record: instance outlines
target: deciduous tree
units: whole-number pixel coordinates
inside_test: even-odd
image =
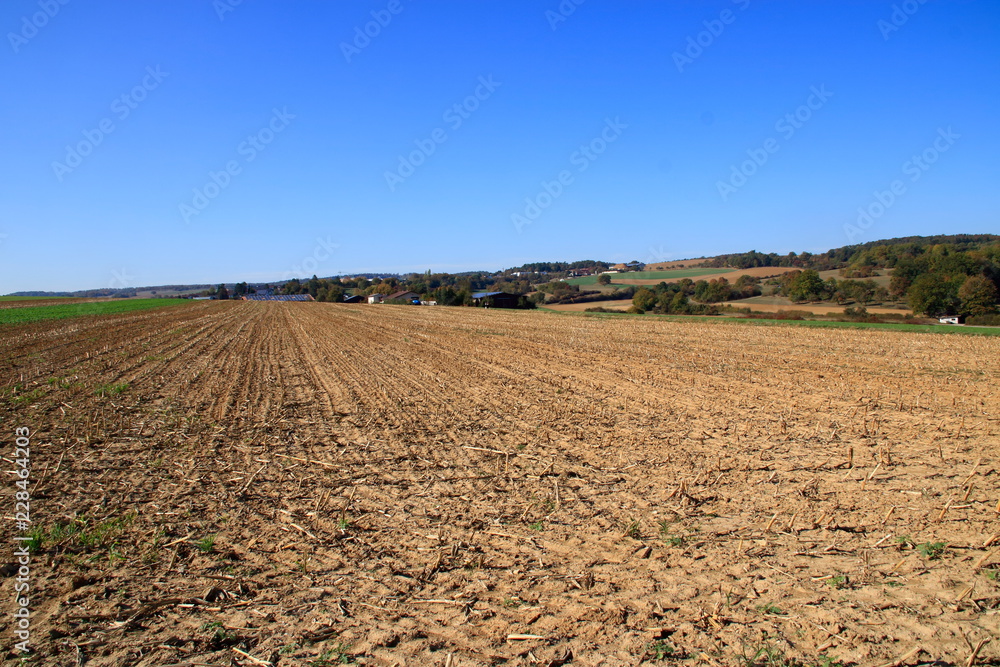
[[[955,283],[938,274],[929,273],[919,276],[907,290],[908,302],[912,310],[916,313],[934,317],[955,313],[959,305],[958,289]]]
[[[652,291],[646,288],[642,288],[637,291],[633,297],[633,305],[643,311],[651,310],[656,304],[656,294]]]
[[[997,312],[998,291],[992,281],[982,276],[970,276],[963,283],[958,292],[958,296],[961,301],[960,308],[960,314],[968,316],[984,315]]]

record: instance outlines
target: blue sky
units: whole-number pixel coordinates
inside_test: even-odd
[[[913,234],[1000,232],[996,160],[1000,145],[1000,4],[988,1],[776,1],[664,2],[616,0],[378,0],[374,1],[154,0],[127,2],[67,0],[6,0],[0,7],[0,292],[288,279],[368,271],[500,269],[529,261],[590,259],[655,261],[749,250],[821,252],[845,244]]]

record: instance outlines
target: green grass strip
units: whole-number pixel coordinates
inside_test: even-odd
[[[157,308],[172,307],[192,303],[188,300],[176,299],[130,299],[124,300],[43,306],[0,309],[0,325],[16,325],[48,320],[54,320],[85,316],[116,314]]]

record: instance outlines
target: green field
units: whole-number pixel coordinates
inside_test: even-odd
[[[191,303],[187,300],[159,299],[133,299],[127,300],[92,302],[88,302],[76,304],[63,304],[48,306],[0,309],[0,325],[11,325],[22,324],[46,320],[61,319],[84,316],[116,314],[134,311],[176,306]]]
[[[728,268],[692,268],[661,271],[650,271],[630,272],[615,274],[609,274],[612,281],[621,279],[636,280],[661,280],[666,281],[679,280],[683,278],[694,278],[699,276],[729,272],[735,270]],[[597,285],[597,275],[567,279],[566,283],[576,285]]]

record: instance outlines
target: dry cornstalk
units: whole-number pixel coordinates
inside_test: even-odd
[[[159,548],[167,548],[174,545],[185,541],[194,536],[195,532],[192,532],[187,535],[181,538],[179,538],[171,542],[164,545]]]
[[[268,463],[264,463],[257,471],[253,473],[246,483],[241,489],[238,495],[241,495],[246,492],[256,478],[258,474],[264,470]]]
[[[880,468],[882,464],[879,462],[872,470],[867,477],[862,483],[861,490],[864,491],[869,480],[870,481]]]
[[[331,463],[321,461],[286,455],[280,454],[274,454],[274,456],[302,462],[307,463],[319,465],[332,468],[337,466]]]
[[[271,662],[256,658],[248,653],[239,649],[235,647],[231,647],[233,651],[240,655],[245,659],[249,660],[255,664],[269,667],[273,667],[273,663]]]
[[[908,558],[909,557],[905,557],[899,561],[890,569],[889,574],[891,574],[895,572],[905,563]]]
[[[972,667],[975,663],[981,650],[990,640],[989,638],[980,640],[967,661],[966,662],[966,667]]]
[[[997,552],[1000,548],[995,548],[980,558],[975,564],[973,569],[976,570],[981,569]]]
[[[979,466],[982,460],[981,456],[975,463],[971,472],[964,482],[959,486],[963,486],[967,485],[976,474]],[[964,425],[964,418],[963,423]]]
[[[290,525],[303,533],[313,539],[317,539],[315,535],[314,535],[304,528],[294,523],[290,523]]]
[[[907,661],[919,655],[923,650],[918,646],[891,662],[878,666],[881,667],[899,667]]]
[[[880,546],[892,536],[892,533],[887,533],[886,535],[876,542],[873,546],[873,548],[876,548]]]
[[[951,507],[954,500],[954,495],[947,503],[940,513],[937,518],[937,522],[941,522],[944,518],[946,514]]]
[[[959,602],[971,594],[975,587],[974,583],[965,588],[960,594],[956,597],[955,602]]]

